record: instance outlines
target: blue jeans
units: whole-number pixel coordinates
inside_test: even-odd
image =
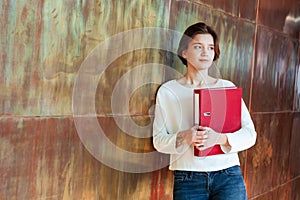
[[[243,177],[239,166],[234,166],[223,170],[210,172],[203,172],[181,171],[174,171],[174,182],[173,199],[176,200],[246,200],[247,198],[245,186]]]

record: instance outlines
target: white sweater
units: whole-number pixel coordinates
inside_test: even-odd
[[[230,147],[220,146],[225,154],[203,157],[195,157],[193,154],[193,146],[191,145],[185,144],[177,148],[175,147],[176,143],[176,136],[178,132],[189,129],[193,126],[193,88],[189,88],[182,85],[175,80],[171,80],[163,84],[159,89],[157,93],[156,101],[155,116],[153,126],[153,143],[155,148],[162,153],[171,154],[169,169],[172,170],[199,171],[215,171],[224,169],[236,165],[240,165],[238,154],[238,152],[249,148],[255,144],[257,134],[250,115],[244,101],[242,101],[242,116],[241,129],[232,133],[226,133]],[[223,79],[219,79],[214,87],[228,87],[235,85],[231,82]]]

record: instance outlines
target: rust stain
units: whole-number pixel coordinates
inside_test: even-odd
[[[262,136],[260,140],[258,142],[255,147],[255,152],[252,161],[253,167],[255,168],[263,166],[268,166],[270,165],[273,153],[273,150],[270,141],[264,136]]]
[[[72,182],[72,178],[74,178],[74,171],[73,173],[74,165],[74,155],[72,154],[70,159],[66,165],[63,171],[63,175],[65,178],[64,184],[63,197],[62,199],[64,200],[73,199],[70,197],[72,197],[71,195],[73,191],[72,190],[71,184]]]
[[[14,148],[12,148],[12,145],[8,139],[1,137],[0,142],[0,150],[1,154],[0,155],[0,159],[2,163],[7,163],[7,164],[9,163],[5,162],[7,158],[8,159],[12,157]],[[1,170],[1,176],[2,176],[4,172],[5,174],[5,172]]]
[[[21,14],[21,21],[23,24],[26,23],[27,13],[28,15],[27,8],[28,7],[24,7]]]

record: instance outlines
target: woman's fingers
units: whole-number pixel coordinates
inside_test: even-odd
[[[197,131],[193,139],[194,146],[198,148],[199,150],[203,150],[210,147],[215,145],[217,141],[218,137],[218,134],[210,128],[206,127],[202,127],[202,130]]]

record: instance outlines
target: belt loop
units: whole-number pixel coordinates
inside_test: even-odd
[[[188,179],[191,180],[193,178],[194,172],[193,171],[189,171],[188,175]]]

